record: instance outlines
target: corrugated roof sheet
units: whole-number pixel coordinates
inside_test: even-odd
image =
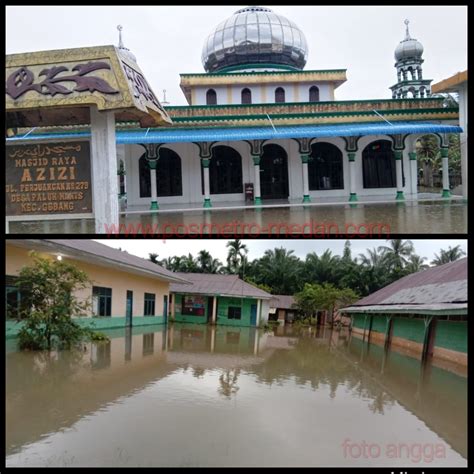
[[[120,263],[134,267],[140,270],[146,270],[169,280],[186,282],[180,276],[150,261],[106,245],[92,240],[68,239],[41,239],[43,242],[52,244],[56,246],[64,247],[73,251],[89,254],[93,256],[104,258],[110,261]]]
[[[309,137],[316,138],[347,136],[355,136],[415,133],[463,133],[462,128],[458,126],[437,124],[426,122],[395,122],[390,124],[385,122],[375,123],[358,123],[335,125],[278,126],[275,130],[272,126],[264,127],[242,127],[216,128],[212,127],[189,129],[156,129],[150,130],[116,131],[116,144],[161,143],[202,142],[215,141],[235,141],[261,139],[267,140],[272,139],[305,138]],[[49,139],[53,140],[86,138],[90,137],[90,132],[63,132],[65,133],[37,134],[31,133],[26,138],[14,137],[6,139],[7,143],[23,140],[29,141]]]
[[[291,309],[292,309],[293,305],[295,302],[294,297],[290,295],[273,295],[271,300],[269,304],[270,308]]]
[[[467,302],[467,257],[447,264],[431,268],[406,276],[366,297],[351,305],[353,307],[360,306],[383,305],[425,305],[447,303],[460,303]]]
[[[242,280],[236,275],[207,274],[201,273],[175,273],[181,278],[191,282],[191,285],[187,284],[172,283],[170,287],[171,292],[195,294],[220,295],[225,295],[239,297],[250,297],[266,299],[272,298],[270,294]]]

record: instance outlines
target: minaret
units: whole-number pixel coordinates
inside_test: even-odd
[[[421,43],[410,36],[409,29],[409,20],[405,20],[406,30],[406,35],[404,40],[400,42],[395,51],[395,55],[398,83],[391,87],[393,99],[410,98],[425,98],[431,96],[431,84],[432,80],[424,80],[422,74],[422,65],[424,61],[422,57],[424,49]]]

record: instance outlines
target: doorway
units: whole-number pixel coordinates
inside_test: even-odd
[[[129,290],[127,290],[126,309],[126,326],[132,326],[133,306],[133,291]]]
[[[289,195],[288,160],[287,153],[281,146],[274,144],[270,144],[263,147],[263,153],[260,165],[261,175],[261,195],[262,199],[287,199]]]

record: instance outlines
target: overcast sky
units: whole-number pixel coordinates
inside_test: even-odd
[[[184,240],[132,240],[128,239],[100,240],[96,241],[116,248],[120,248],[130,253],[144,258],[148,258],[149,253],[157,253],[161,259],[176,255],[181,256],[190,252],[196,257],[199,251],[203,249],[208,250],[214,258],[218,258],[224,263],[227,256],[226,240],[211,239],[207,240],[190,239]],[[267,249],[273,249],[277,247],[283,247],[289,250],[294,250],[294,254],[303,259],[305,258],[306,254],[313,251],[319,254],[330,248],[333,254],[342,255],[345,240],[328,239],[323,241],[313,240],[281,240],[273,239],[261,240],[241,239],[248,247],[250,260],[261,257]],[[427,258],[430,263],[435,253],[439,253],[440,248],[447,249],[459,245],[467,253],[467,241],[460,239],[441,239],[423,240],[412,240],[417,254]],[[353,257],[365,252],[367,248],[372,248],[387,244],[386,240],[369,239],[371,240],[351,240],[351,246]]]
[[[438,6],[369,7],[343,6],[322,7],[316,6],[268,6],[275,12],[283,15],[296,23],[305,33],[310,48],[306,69],[348,69],[348,81],[336,91],[336,100],[392,98],[389,87],[396,82],[393,53],[398,43],[405,37],[404,19],[409,18],[411,35],[424,45],[424,77],[437,82],[467,68],[467,6],[444,7]],[[105,7],[11,6],[6,8],[6,52],[11,53],[114,44],[118,44],[117,24],[123,25],[124,44],[136,55],[138,63],[158,97],[162,100],[162,90],[167,89],[167,98],[171,105],[187,105],[179,86],[179,73],[202,73],[201,52],[204,40],[216,25],[244,6],[109,6]]]

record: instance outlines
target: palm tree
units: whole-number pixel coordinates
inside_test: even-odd
[[[260,258],[257,264],[256,275],[256,282],[263,283],[269,286],[275,294],[281,294],[292,295],[298,290],[300,286],[303,265],[301,261],[297,256],[293,255],[293,251],[282,248],[276,248],[273,250],[266,250],[263,257]]]
[[[248,253],[248,249],[246,245],[242,243],[240,239],[236,239],[228,242],[225,247],[229,247],[227,259],[227,266],[229,273],[235,274],[239,273],[240,268],[244,262],[244,259]]]
[[[426,257],[421,257],[415,254],[414,254],[409,257],[409,258],[408,262],[405,268],[407,274],[411,273],[415,273],[425,269],[429,268],[429,265],[425,264]]]
[[[159,264],[160,264],[160,261],[158,259],[158,254],[154,253],[149,253],[149,259],[152,263]]]
[[[165,259],[164,258],[161,262],[161,265],[167,269],[173,271],[173,262],[175,257],[169,257]]]
[[[450,246],[448,250],[440,249],[439,257],[436,253],[435,257],[431,263],[433,265],[437,266],[441,265],[458,260],[458,259],[467,254],[461,249],[459,244],[453,248]]]
[[[309,282],[314,283],[325,283],[323,282],[333,283],[337,283],[337,271],[340,259],[338,256],[332,255],[331,251],[328,249],[319,256],[314,252],[307,254],[305,262],[305,274]]]
[[[183,272],[190,273],[198,272],[199,270],[198,264],[190,252],[187,256],[183,256],[181,262],[181,267]]]
[[[383,257],[388,264],[388,265],[392,267],[394,271],[398,272],[404,268],[408,262],[408,260],[413,253],[414,249],[412,242],[410,240],[404,241],[401,239],[389,239],[390,245],[388,246],[379,246],[378,250],[382,252]]]
[[[219,273],[222,267],[222,263],[217,259],[213,258],[209,252],[205,250],[201,250],[198,255],[197,260],[196,258],[199,269],[199,272],[206,273]]]
[[[440,160],[440,150],[438,140],[435,135],[423,135],[416,143],[416,147],[417,157],[423,166],[423,185],[427,187],[433,187],[433,173],[434,169],[438,168]]]

